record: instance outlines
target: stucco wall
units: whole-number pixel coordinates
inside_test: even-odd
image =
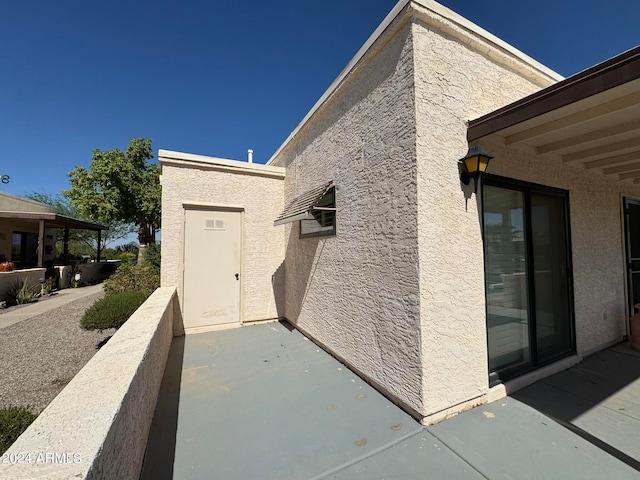
[[[266,170],[261,173],[258,169],[263,166],[256,165],[253,171],[242,170],[247,165],[242,162],[225,161],[226,165],[216,167],[214,159],[209,163],[184,161],[179,165],[162,156],[162,150],[159,156],[162,167],[162,261],[161,280],[162,286],[176,286],[182,303],[182,277],[184,212],[183,203],[200,203],[208,205],[229,205],[244,207],[242,270],[242,322],[276,318],[285,314],[280,312],[283,299],[282,285],[284,250],[283,227],[274,227],[273,222],[283,209],[283,184],[284,170],[270,167],[275,173]]]
[[[421,371],[419,329],[415,140],[412,38],[410,24],[396,22],[377,42],[342,86],[275,158],[274,165],[287,166],[284,197],[289,199],[329,181],[336,184],[337,234],[331,237],[299,239],[299,222],[288,225],[286,231],[286,317],[406,406],[417,412],[422,412]]]
[[[159,288],[145,302],[82,369],[6,452],[6,458],[20,458],[22,462],[1,462],[0,467],[0,479],[20,480],[25,479],[138,479],[141,471],[147,440],[166,363],[173,336],[174,324],[180,321],[179,312],[174,306],[176,301],[175,288]]]
[[[10,298],[7,294],[9,290],[16,286],[22,286],[25,281],[25,279],[32,293],[40,293],[40,280],[44,278],[45,276],[46,269],[42,268],[28,268],[30,269],[16,270],[9,272],[0,272],[0,301],[4,301],[15,302],[15,298]]]
[[[419,245],[423,384],[426,416],[484,395],[488,388],[483,255],[479,210],[476,195],[461,190],[456,161],[467,153],[466,121],[480,116],[551,84],[551,78],[491,45],[481,38],[426,9],[415,6],[418,14],[413,27],[416,79]]]
[[[627,332],[626,285],[626,264],[624,246],[624,228],[622,214],[622,196],[640,198],[640,186],[618,180],[544,156],[535,156],[517,149],[484,142],[485,147],[495,156],[490,165],[492,173],[535,183],[569,190],[569,199],[577,352],[581,354],[591,353],[621,339]]]

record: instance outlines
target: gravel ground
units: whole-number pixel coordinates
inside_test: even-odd
[[[99,349],[99,344],[112,335],[116,329],[111,329],[100,332],[83,330],[80,326],[80,320],[85,310],[105,294],[101,292],[78,299],[58,308],[0,330],[0,408],[11,405],[30,406],[35,413],[42,411]]]

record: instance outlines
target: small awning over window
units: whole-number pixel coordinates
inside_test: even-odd
[[[285,208],[283,212],[278,216],[274,222],[274,226],[276,226],[296,221],[314,218],[311,212],[316,209],[317,205],[329,189],[333,188],[333,181],[329,183],[306,192],[293,199]],[[335,210],[335,208],[330,208],[322,207],[317,209],[330,210]]]

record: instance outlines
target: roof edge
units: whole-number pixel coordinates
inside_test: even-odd
[[[414,0],[399,0],[392,10],[391,10],[367,40],[337,77],[313,106],[301,121],[269,159],[265,164],[269,166],[284,149],[290,141],[294,139],[299,132],[309,120],[338,88],[365,55],[391,24],[400,14],[407,5]]]
[[[640,45],[634,48],[606,60],[548,87],[480,117],[469,121],[467,132],[467,141],[473,141],[518,123],[552,111],[635,80],[640,79]]]
[[[564,77],[546,66],[457,13],[433,0],[400,0],[387,15],[346,66],[290,134],[267,161],[265,165],[270,166],[286,147],[296,136],[313,116],[327,101],[342,84],[346,78],[355,68],[376,42],[396,19],[400,16],[408,5],[413,4],[425,8],[435,14],[482,38],[496,48],[513,56],[541,74],[548,77],[550,81],[562,81]]]
[[[162,149],[158,151],[158,160],[161,165],[186,165],[190,164],[203,166],[212,168],[221,167],[244,173],[254,173],[275,175],[285,177],[286,169],[282,167],[273,166],[228,159],[207,156],[182,152],[171,151]]]
[[[493,34],[478,25],[452,10],[440,4],[433,0],[413,0],[413,2],[425,8],[486,41],[494,47],[514,57],[542,75],[547,77],[552,81],[557,82],[563,80],[565,77]]]

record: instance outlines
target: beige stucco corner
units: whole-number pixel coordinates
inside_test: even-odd
[[[482,401],[488,389],[483,254],[479,197],[461,189],[456,162],[467,152],[466,121],[505,105],[554,82],[553,74],[515,52],[499,48],[498,41],[476,29],[465,28],[465,20],[441,10],[418,4],[414,6],[413,36],[415,57],[416,132],[418,228],[420,274],[420,306],[424,409],[423,414],[433,420]]]
[[[465,198],[457,175],[456,160],[467,152],[466,122],[559,80],[560,76],[434,1],[415,1],[397,5],[395,12],[346,69],[269,162],[273,165],[286,166],[285,198],[291,198],[323,182],[332,181],[337,185],[337,235],[332,238],[299,240],[296,224],[286,229],[286,317],[412,413],[430,423],[487,400],[488,380],[485,323],[483,253],[477,197]]]
[[[171,151],[160,150],[158,155],[162,170],[162,252],[161,285],[177,287],[180,305],[183,301],[183,254],[185,207],[213,209],[230,205],[242,209],[244,215],[242,255],[242,298],[241,321],[246,322],[277,318],[285,315],[280,311],[283,300],[282,280],[284,253],[284,227],[273,227],[273,221],[283,209],[283,187],[285,172],[283,168]],[[176,325],[176,331],[181,333],[181,325]]]

